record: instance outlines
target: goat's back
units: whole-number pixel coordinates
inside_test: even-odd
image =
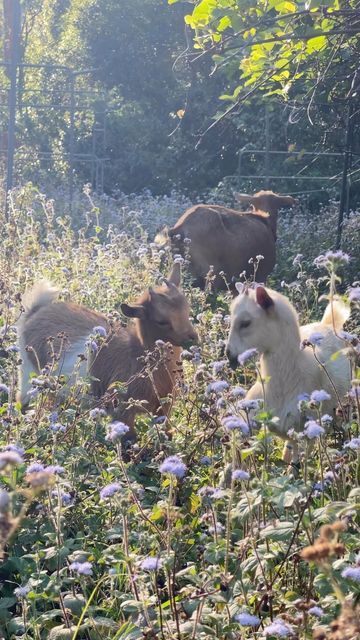
[[[254,258],[259,254],[265,257],[261,260],[257,276],[258,281],[264,281],[275,264],[275,237],[268,222],[269,217],[262,212],[244,213],[229,208],[218,206],[196,205],[186,211],[168,233],[176,246],[176,236],[180,234],[180,241],[190,237],[191,243],[189,248],[191,260],[191,269],[194,277],[205,277],[212,264],[215,273],[224,272],[228,281],[235,277],[245,270],[249,276],[253,275],[253,266],[249,264],[249,259]]]
[[[20,338],[22,343],[30,347],[29,357],[36,368],[38,361],[42,368],[49,360],[49,347],[48,340],[51,336],[54,350],[57,354],[61,348],[66,351],[67,346],[77,343],[84,337],[84,343],[94,327],[100,325],[108,330],[108,323],[106,317],[102,314],[72,303],[62,302],[52,302],[39,306],[35,305],[27,311],[20,325]]]

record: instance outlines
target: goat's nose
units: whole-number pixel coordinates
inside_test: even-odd
[[[195,330],[190,330],[188,334],[188,341],[192,342],[193,343],[197,343],[198,341],[198,336]]]

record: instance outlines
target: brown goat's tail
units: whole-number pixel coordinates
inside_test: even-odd
[[[46,280],[43,280],[38,282],[30,289],[25,292],[22,298],[22,303],[25,311],[22,315],[18,324],[23,324],[26,319],[42,307],[52,303],[54,299],[58,296],[58,290],[52,286],[50,282]]]
[[[349,305],[348,305],[336,296],[333,300],[333,302],[328,304],[325,310],[321,323],[332,327],[336,332],[342,329],[345,322],[349,319],[351,312]]]

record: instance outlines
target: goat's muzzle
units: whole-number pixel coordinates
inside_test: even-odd
[[[226,351],[226,355],[229,361],[229,363],[230,367],[234,370],[237,368],[238,364],[237,356],[234,356],[231,352],[229,348],[227,348]]]

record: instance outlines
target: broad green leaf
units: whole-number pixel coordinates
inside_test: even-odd
[[[295,528],[295,524],[292,522],[281,522],[281,521],[273,525],[269,525],[263,529],[260,533],[260,537],[265,539],[269,538],[269,539],[281,541],[282,540],[288,540],[293,532]]]
[[[324,36],[319,36],[309,39],[307,45],[307,50],[310,54],[314,52],[319,51],[325,47],[327,43],[327,38]]]

